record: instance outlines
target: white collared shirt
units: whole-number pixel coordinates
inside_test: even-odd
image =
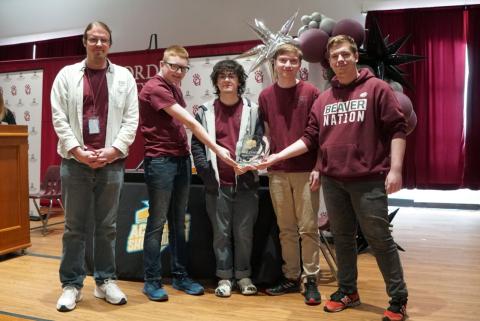
[[[81,62],[66,66],[59,72],[54,81],[51,92],[52,121],[54,129],[59,139],[57,147],[57,151],[60,156],[67,159],[74,157],[68,152],[77,146],[84,147],[83,136],[83,81],[86,65],[86,59]],[[126,157],[128,153],[128,148],[133,142],[135,137],[139,119],[137,86],[134,78],[128,69],[114,64],[109,61],[108,68],[106,75],[108,91],[108,111],[105,147],[115,147],[122,153],[122,157]]]

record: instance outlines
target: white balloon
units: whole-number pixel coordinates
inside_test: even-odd
[[[403,86],[398,82],[391,80],[388,81],[388,82],[390,86],[394,91],[403,92]]]
[[[311,15],[311,19],[317,22],[320,22],[322,19],[322,14],[318,12],[313,12]]]
[[[308,28],[311,29],[318,29],[319,27],[319,23],[316,21],[312,20],[308,25]]]
[[[300,37],[300,36],[304,31],[308,30],[308,26],[307,25],[303,25],[305,26],[300,27],[297,33],[298,37]]]
[[[331,35],[332,31],[334,28],[337,22],[332,19],[327,17],[321,21],[320,24],[319,28],[326,32],[327,34]]]
[[[308,25],[310,21],[312,21],[311,17],[307,15],[303,15],[301,18],[301,21],[303,25]]]

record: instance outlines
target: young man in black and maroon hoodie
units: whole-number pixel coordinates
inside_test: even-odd
[[[332,87],[320,95],[315,102],[303,137],[277,154],[273,154],[259,168],[265,167],[282,160],[302,154],[310,150],[319,148],[319,165],[325,200],[335,244],[337,257],[339,288],[325,304],[324,310],[328,312],[337,312],[361,304],[357,290],[357,268],[356,227],[358,223],[374,253],[385,282],[388,295],[391,297],[390,304],[383,317],[384,321],[405,320],[408,294],[399,255],[389,229],[387,194],[398,191],[402,186],[402,167],[405,149],[406,121],[395,95],[387,83],[377,78],[367,69],[357,70],[358,54],[357,46],[351,37],[340,35],[330,39],[327,45],[330,66],[336,74],[332,81]]]

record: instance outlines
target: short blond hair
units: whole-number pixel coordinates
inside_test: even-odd
[[[300,48],[299,47],[289,43],[285,43],[285,44],[280,45],[277,49],[273,57],[273,60],[277,60],[275,59],[280,55],[288,53],[288,54],[292,54],[296,55],[299,59],[301,61],[303,57],[303,54]]]
[[[334,46],[344,43],[348,44],[352,53],[355,54],[358,52],[358,48],[354,39],[351,37],[347,35],[339,35],[332,37],[328,40],[327,45],[327,51],[328,57],[330,54],[330,49]]]
[[[189,59],[189,55],[187,50],[183,47],[178,45],[172,45],[165,49],[164,53],[163,54],[163,61],[166,61],[168,57],[176,56],[187,60]]]

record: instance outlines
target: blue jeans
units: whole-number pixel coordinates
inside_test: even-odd
[[[392,298],[401,300],[407,298],[408,294],[403,275],[403,271],[397,248],[389,228],[387,196],[384,185],[384,180],[344,182],[322,175],[322,184],[325,202],[335,244],[335,248],[337,256],[339,287],[343,292],[350,293],[357,291],[357,249],[356,244],[357,222],[373,252],[385,282],[388,295]]]
[[[63,238],[63,249],[60,267],[60,279],[63,287],[68,286],[83,287],[83,281],[86,275],[85,266],[85,249],[86,239],[91,236],[86,233],[92,228],[87,226],[90,222],[94,222],[93,242],[94,264],[94,277],[97,284],[101,284],[105,279],[116,279],[115,257],[116,223],[121,189],[123,185],[124,161],[119,161],[98,169],[93,169],[73,159],[63,159],[61,165],[62,198],[65,209],[65,228]]]
[[[191,174],[191,163],[190,156],[178,157],[167,156],[155,158],[146,157],[144,161],[145,177],[149,198],[149,213],[144,240],[144,281],[160,281],[162,276],[161,255],[161,244],[164,226],[168,218],[169,238],[169,246],[171,253],[171,269],[174,277],[183,277],[187,275],[186,267],[187,261],[185,230],[185,216],[188,202]]]
[[[254,225],[256,221],[258,213],[258,196],[257,189],[251,190],[243,190],[235,191],[233,187],[220,187],[218,190],[218,196],[210,193],[206,193],[206,206],[213,230],[213,246],[216,259],[216,275],[222,279],[230,279],[234,277],[239,279],[251,276],[251,257]]]

